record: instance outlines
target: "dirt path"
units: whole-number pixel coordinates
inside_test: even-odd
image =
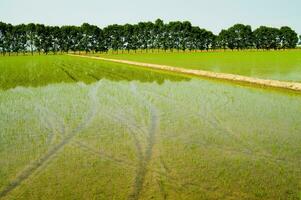
[[[175,72],[184,74],[193,75],[197,76],[210,78],[219,79],[230,81],[243,83],[252,84],[263,86],[276,88],[287,89],[301,92],[301,83],[273,80],[256,78],[252,77],[245,76],[232,74],[222,73],[213,72],[201,70],[186,69],[184,68],[176,67],[165,65],[154,64],[138,62],[125,60],[114,59],[99,57],[92,56],[76,55],[69,54],[67,55],[78,57],[88,58],[113,62],[133,65],[162,70]]]

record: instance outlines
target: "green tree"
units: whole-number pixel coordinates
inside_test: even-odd
[[[104,30],[108,46],[108,48],[113,50],[117,52],[117,54],[119,49],[123,49],[124,45],[123,44],[122,38],[123,32],[123,27],[119,25],[115,24],[113,25],[109,25],[108,27],[104,28]]]
[[[97,50],[98,41],[99,33],[100,35],[100,30],[97,26],[91,25],[87,23],[85,23],[80,27],[80,31],[81,35],[79,39],[80,39],[80,49],[85,51],[87,53],[91,51],[94,52]]]
[[[232,47],[236,49],[244,49],[251,48],[252,46],[252,31],[251,26],[247,25],[239,24],[235,24],[235,25],[229,28],[228,31],[229,35],[228,36],[228,46]]]
[[[107,45],[104,33],[105,32],[101,29],[99,29],[99,33],[97,39],[96,47],[95,51],[98,52],[107,52],[108,50],[108,45]]]
[[[181,25],[180,33],[179,36],[180,34],[179,48],[180,48],[184,51],[188,48],[189,44],[189,42],[190,34],[192,30],[192,26],[190,22],[186,21],[184,21]]]
[[[289,48],[295,48],[298,42],[298,36],[296,32],[289,27],[285,26],[280,28],[281,47],[282,48],[286,49]]]
[[[4,55],[5,55],[5,51],[6,51],[4,44],[5,44],[5,37],[7,29],[7,25],[5,23],[1,22],[0,23],[0,52]]]
[[[8,52],[9,55],[9,57],[13,49],[13,45],[12,45],[14,41],[13,36],[13,26],[10,24],[6,24],[4,35],[3,45],[4,53]]]
[[[128,52],[133,49],[134,49],[134,44],[135,44],[133,39],[135,38],[133,36],[134,32],[134,28],[131,24],[127,24],[123,26],[124,30],[123,29],[124,37],[124,42],[125,48]]]
[[[154,42],[153,46],[159,50],[161,47],[162,49],[162,43],[164,39],[163,35],[164,29],[164,24],[163,20],[159,19],[158,18],[155,22],[154,27],[154,39],[153,37],[154,41],[152,42]]]
[[[27,42],[30,49],[31,54],[33,55],[34,49],[34,43],[36,35],[36,25],[32,23],[31,23],[27,25],[26,28]]]
[[[44,38],[45,26],[41,24],[36,24],[36,37],[34,39],[34,45],[39,54],[40,54],[43,49],[43,43],[45,40]]]
[[[186,21],[182,22],[176,21],[165,24],[160,18],[154,22],[141,22],[137,24],[114,25],[110,25],[102,29],[96,26],[85,23],[79,27],[75,26],[46,26],[42,24],[35,24],[31,23],[27,25],[22,24],[14,26],[0,22],[0,52],[3,54],[14,52],[18,53],[30,50],[31,54],[35,51],[47,54],[52,51],[55,55],[59,51],[64,52],[75,51],[96,52],[106,52],[110,49],[118,53],[119,50],[126,51],[141,49],[142,50],[156,49],[171,50],[204,50],[214,49],[217,47],[225,49],[244,49],[256,47],[258,49],[280,49],[295,48],[298,41],[298,37],[295,31],[289,27],[285,26],[279,29],[271,27],[260,26],[253,33],[250,25],[236,24],[226,30],[222,30],[217,37],[210,31],[192,26],[190,22]]]
[[[274,49],[279,49],[281,46],[281,37],[280,30],[276,28],[262,26],[258,28],[253,32],[254,40],[254,42],[257,49],[267,49],[265,50]]]
[[[75,26],[62,26],[61,29],[61,36],[59,40],[59,43],[61,47],[61,50],[65,52],[73,51],[74,52],[80,49],[80,41],[79,39],[81,35],[80,32],[80,28]]]
[[[53,26],[55,27],[50,27],[50,33],[52,37],[51,38],[51,46],[52,44],[51,49],[54,54],[55,54],[61,49],[60,42],[61,32],[59,27],[57,26]]]

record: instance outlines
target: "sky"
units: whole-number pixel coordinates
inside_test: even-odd
[[[263,25],[276,27],[280,27],[286,25],[291,27],[301,35],[301,0],[79,0],[0,0],[0,21],[13,24],[28,23],[32,22],[50,25],[80,25],[85,22],[103,27],[112,24],[136,23],[142,21],[155,21],[158,17],[166,22],[173,21],[190,21],[193,25],[213,31],[216,35],[221,30],[229,27],[236,23],[242,23],[251,25],[253,29]]]

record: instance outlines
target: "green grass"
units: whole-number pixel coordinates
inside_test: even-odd
[[[182,53],[166,53],[162,52],[158,53],[154,52],[155,53],[108,54],[102,54],[99,56],[142,62],[168,65],[185,68],[194,69],[199,69],[217,72],[230,73],[260,78],[280,80],[301,82],[301,50],[273,51],[257,51],[238,51],[214,52]]]
[[[300,199],[301,183],[301,94],[281,91],[255,88],[212,81],[159,73],[125,65],[121,65],[88,59],[63,56],[5,58],[5,65],[0,65],[0,69],[6,69],[11,61],[11,72],[18,72],[26,62],[28,68],[33,67],[32,74],[22,73],[16,78],[17,82],[14,86],[8,73],[0,75],[10,85],[5,85],[0,94],[0,199],[233,199]],[[76,78],[76,82],[63,71],[59,71],[46,81],[36,74],[54,74],[61,66]],[[99,81],[91,79],[85,72],[102,77]],[[28,86],[23,80],[33,80]],[[113,71],[109,74],[105,69]],[[25,79],[29,76],[34,79]],[[21,87],[15,87],[18,83]]]

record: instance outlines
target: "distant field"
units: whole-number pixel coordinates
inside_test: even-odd
[[[118,64],[110,62],[98,61],[92,61],[88,59],[74,58],[64,55],[50,55],[48,56],[12,56],[0,57],[0,88],[5,90],[19,86],[31,87],[42,86],[55,83],[71,83],[78,82],[91,83],[105,78],[111,80],[128,80],[152,81],[163,82],[164,79],[173,79],[180,80],[185,78],[166,73],[155,73],[155,70],[141,69],[138,67],[130,66],[123,64]]]
[[[277,51],[252,51],[246,51],[206,52],[188,53],[190,52],[182,53],[166,53],[162,52],[158,53],[151,53],[111,54],[102,54],[99,56],[105,57],[136,61],[149,63],[162,64],[192,69],[199,69],[217,72],[231,73],[259,78],[280,80],[301,82],[301,50]]]
[[[239,199],[266,200],[285,199],[300,200],[301,191],[301,95],[297,93],[255,88],[216,81],[182,76],[113,63],[89,59],[66,56],[0,57],[0,199],[117,199]]]

